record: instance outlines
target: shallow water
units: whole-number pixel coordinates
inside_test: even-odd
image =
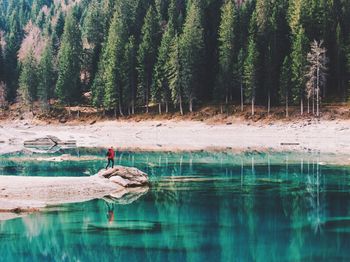
[[[130,205],[115,205],[102,200],[52,207],[46,211],[7,221],[0,221],[0,261],[197,261],[350,261],[350,171],[350,167],[332,166],[321,162],[324,156],[317,154],[262,154],[256,153],[236,154],[203,152],[195,153],[142,153],[124,152],[118,154],[117,162],[124,165],[135,166],[150,174],[153,188],[145,195]],[[77,176],[93,174],[104,165],[104,159],[78,162],[72,161],[57,163],[35,161],[37,155],[19,153],[0,157],[0,175],[62,175]],[[61,152],[76,155],[103,155],[103,151],[80,149]]]

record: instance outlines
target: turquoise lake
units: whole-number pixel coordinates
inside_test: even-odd
[[[219,152],[176,153],[155,152],[117,152],[116,164],[136,167],[149,174],[152,186],[148,192],[130,204],[115,204],[104,199],[52,207],[44,211],[14,219],[0,222],[0,261],[216,261],[350,261],[350,166],[329,165],[321,154],[265,153],[254,152],[242,154]],[[67,161],[58,163],[37,161],[37,157],[53,156],[22,152],[0,156],[0,175],[49,176],[87,176],[95,173],[105,165],[103,149],[73,149],[55,153],[77,156],[95,156],[91,161]]]

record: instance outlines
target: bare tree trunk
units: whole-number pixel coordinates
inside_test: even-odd
[[[268,117],[270,114],[270,105],[271,101],[270,90],[268,92]]]
[[[193,110],[193,102],[192,98],[190,98],[189,103],[189,110],[192,114]]]
[[[307,113],[310,114],[310,99],[308,96],[307,101]]]
[[[315,93],[313,88],[312,95],[312,114],[315,115],[315,99],[314,101]]]
[[[122,100],[123,99],[119,98],[119,104],[118,102],[119,106],[119,114],[122,116],[124,116],[122,106]]]
[[[289,113],[288,108],[289,110],[288,105],[288,96],[287,94],[285,98],[286,102],[286,117],[289,117]]]
[[[135,103],[133,98],[131,106],[131,114],[135,114]]]
[[[317,111],[316,116],[319,117],[319,89],[320,91],[319,84],[319,65],[317,68],[317,84],[316,89],[317,87],[316,91],[317,107]]]
[[[316,102],[317,106],[317,111],[316,115],[318,118],[320,114],[319,109],[319,88],[317,88],[316,93],[317,104]]]
[[[223,114],[223,105],[221,103],[220,108],[220,113]]]
[[[301,114],[302,116],[304,112],[302,111],[304,110],[303,106],[304,108],[303,103],[303,99],[301,96],[301,101],[300,105],[301,109]]]
[[[168,104],[167,100],[165,104],[166,106],[166,110],[165,108],[167,114],[169,112],[168,108]]]
[[[114,107],[114,118],[117,118],[117,109],[118,108]]]
[[[241,82],[240,86],[241,96],[241,110],[243,113],[244,108],[243,93],[243,85]]]
[[[254,111],[255,107],[254,109],[255,105],[255,97],[252,97],[251,102],[251,111],[253,117],[255,112]]]
[[[183,115],[183,111],[182,102],[182,98],[180,95],[179,100],[179,104],[180,114]]]
[[[161,115],[162,114],[162,110],[161,103],[158,104],[159,114]]]

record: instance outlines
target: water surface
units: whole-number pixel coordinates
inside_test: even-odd
[[[322,162],[323,156],[318,154],[273,154],[249,153],[241,154],[200,152],[196,153],[152,153],[120,152],[116,163],[137,167],[151,175],[152,187],[148,193],[130,205],[119,205],[102,200],[51,207],[44,212],[32,214],[21,218],[0,222],[0,261],[188,261],[349,261],[350,231],[350,168],[345,166],[334,166]],[[93,174],[104,166],[103,149],[92,150],[81,149],[61,152],[79,156],[84,155],[102,156],[100,160],[82,161],[72,161],[57,163],[37,161],[35,155],[21,152],[0,157],[0,175],[77,176]]]

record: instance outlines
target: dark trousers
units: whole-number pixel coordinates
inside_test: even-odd
[[[111,164],[112,169],[114,166],[114,159],[108,159],[108,163],[106,167],[106,170],[110,165]]]

